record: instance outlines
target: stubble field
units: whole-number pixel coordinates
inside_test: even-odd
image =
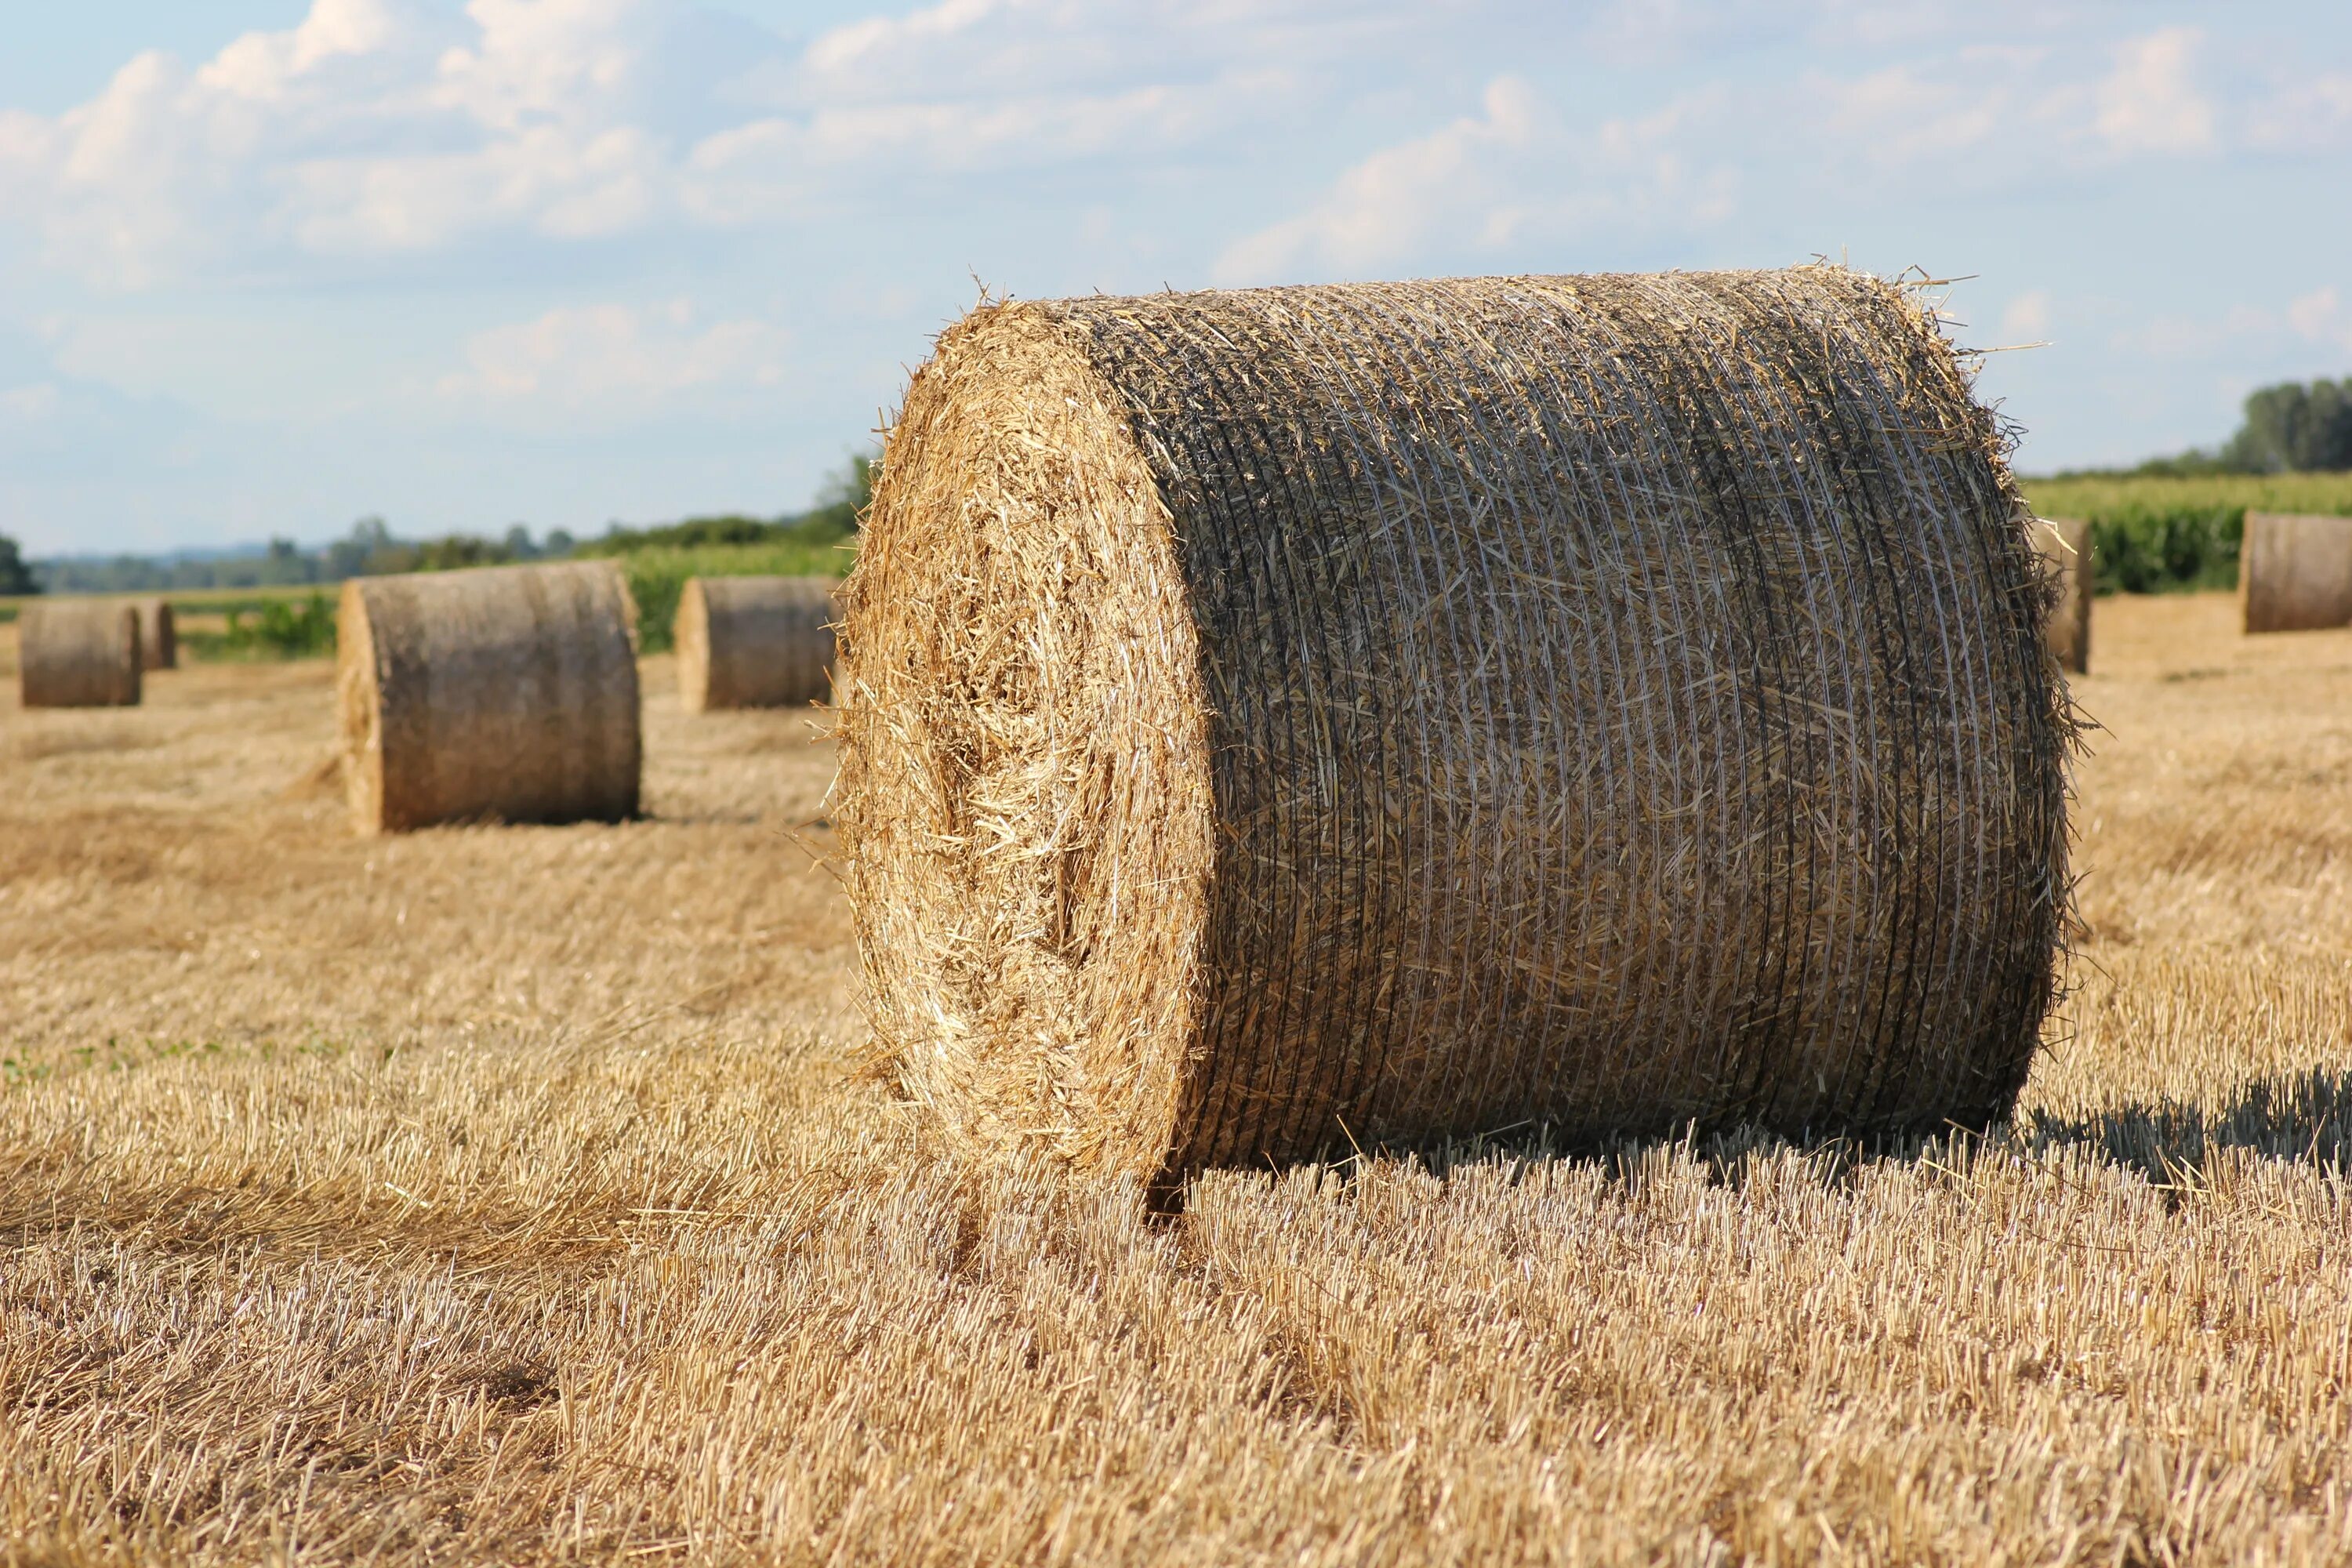
[[[1042,1173],[961,1167],[938,1152],[864,1058],[846,910],[818,855],[831,753],[803,714],[682,716],[665,660],[648,660],[647,820],[615,827],[467,829],[357,840],[322,770],[332,729],[325,665],[203,667],[153,677],[141,710],[26,714],[0,696],[0,1552],[7,1562],[645,1561],[831,1563],[2342,1562],[2352,1557],[2352,634],[2240,639],[2227,596],[2101,601],[2083,703],[2105,727],[2081,771],[2077,988],[2009,1135],[1884,1152],[1701,1142],[1563,1159],[1525,1145],[1207,1178],[1174,1223]]]

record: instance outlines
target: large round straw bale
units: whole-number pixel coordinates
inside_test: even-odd
[[[338,677],[347,789],[362,832],[395,831],[447,822],[621,820],[637,812],[641,758],[640,710],[631,601],[620,573],[608,562],[352,579],[343,587],[338,618]]]
[[[174,613],[168,600],[161,597],[149,597],[135,601],[140,625],[143,669],[168,669],[176,668],[176,638]]]
[[[2065,671],[2086,674],[2090,647],[2092,602],[2095,588],[2090,525],[2084,520],[2040,520],[2034,536],[2055,579],[2056,597],[2045,628],[2048,649]]]
[[[2352,518],[2252,512],[2245,514],[2239,567],[2239,592],[2246,634],[2338,627],[2352,624]]]
[[[714,709],[795,706],[824,700],[829,696],[835,653],[833,581],[820,576],[690,578],[683,588],[674,628],[682,704],[690,713]]]
[[[2049,588],[1993,423],[1931,320],[1904,289],[1839,268],[1778,272],[1474,279],[986,306],[943,334],[891,431],[844,610],[841,824],[873,1026],[913,1095],[975,1145],[1021,1145],[1162,1184],[1194,1170],[1544,1124],[1571,1142],[1748,1121],[1794,1134],[1985,1125],[2012,1107],[2051,999],[2067,892],[2065,805],[2072,710],[2041,642]]]
[[[83,599],[28,602],[19,613],[19,661],[21,701],[25,707],[89,707],[137,705],[142,700],[142,660],[139,618],[133,605],[121,599]]]

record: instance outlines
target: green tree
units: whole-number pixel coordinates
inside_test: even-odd
[[[2284,384],[2258,389],[2245,400],[2243,424],[2223,451],[2226,466],[2248,472],[2336,470],[2352,469],[2352,382],[2320,380],[2308,384]]]
[[[0,595],[18,595],[37,594],[42,590],[22,556],[18,542],[8,535],[0,535]]]

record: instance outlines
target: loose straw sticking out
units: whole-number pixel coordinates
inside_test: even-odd
[[[174,615],[169,601],[160,597],[150,597],[134,601],[139,620],[143,669],[150,670],[176,668],[176,637]]]
[[[142,694],[139,616],[133,605],[117,598],[35,602],[23,606],[19,618],[20,696],[24,707],[68,708],[138,705]]]
[[[356,823],[362,833],[404,830],[446,822],[619,820],[637,813],[641,756],[639,699],[630,601],[619,572],[607,562],[354,579],[345,584],[339,611],[338,675],[345,778]]]
[[[2012,1106],[2052,997],[2068,894],[2064,793],[2072,711],[2041,647],[2048,585],[1995,428],[1933,322],[1896,287],[1831,266],[1778,273],[1475,279],[984,306],[943,334],[892,432],[845,605],[839,811],[874,1028],[910,1092],[966,1143],[1045,1148],[1082,1167],[1171,1184],[1188,1172],[1546,1122],[1569,1140],[1748,1121],[1792,1133],[1983,1126]]]
[[[2086,673],[2091,643],[2092,602],[2095,592],[2095,574],[2089,522],[2079,520],[2042,520],[2034,536],[2055,579],[2056,596],[2046,627],[2047,647],[2063,669],[2072,673]]]
[[[2329,516],[2249,512],[2244,519],[2239,573],[2239,590],[2244,632],[2252,634],[2338,627],[2352,624],[2352,519]]]
[[[828,699],[835,657],[833,581],[820,577],[766,577],[689,578],[682,593],[676,622],[677,663],[683,707],[691,713],[716,709],[801,706]]]

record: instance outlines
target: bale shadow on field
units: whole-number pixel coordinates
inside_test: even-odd
[[[2340,1172],[2352,1168],[2352,1071],[2315,1068],[2305,1072],[2252,1079],[2244,1084],[2232,1102],[2219,1110],[2168,1099],[2136,1102],[2082,1118],[2032,1117],[2021,1121],[2017,1131],[2023,1145],[2037,1150],[2063,1145],[2088,1145],[2119,1165],[2140,1171],[2152,1181],[2169,1184],[2182,1172],[2196,1171],[2214,1152],[2246,1149],[2263,1159],[2314,1163]]]
[[[1482,1137],[1412,1146],[1382,1144],[1318,1162],[1344,1183],[1369,1158],[1404,1158],[1443,1182],[1458,1173],[1505,1168],[1519,1175],[1559,1162],[1597,1164],[1616,1183],[1639,1186],[1677,1156],[1687,1158],[1718,1184],[1738,1188],[1761,1159],[1784,1152],[1804,1155],[1822,1180],[1837,1184],[1865,1165],[1945,1158],[1956,1140],[2003,1143],[2023,1155],[2083,1145],[2159,1186],[2172,1187],[2220,1151],[2248,1150],[2259,1157],[2352,1173],[2352,1070],[2317,1069],[2249,1080],[2221,1109],[2167,1099],[2133,1102],[2080,1118],[2029,1113],[2008,1124],[1857,1138],[1850,1136],[1788,1137],[1754,1125],[1683,1130],[1597,1142],[1563,1142],[1549,1127],[1520,1128]]]

